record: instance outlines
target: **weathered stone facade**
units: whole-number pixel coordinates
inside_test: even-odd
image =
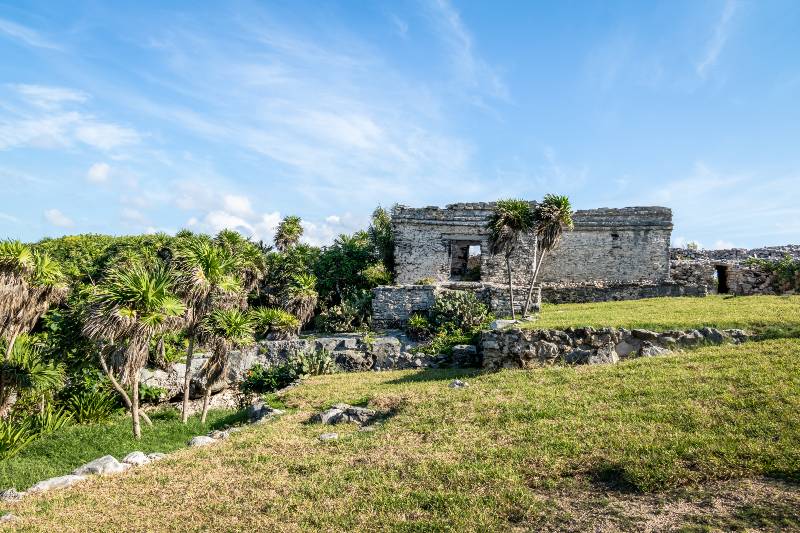
[[[793,286],[778,279],[773,273],[756,264],[749,264],[748,259],[754,258],[777,262],[787,256],[800,261],[800,244],[752,249],[692,250],[678,248],[672,249],[670,255],[671,278],[678,283],[686,285],[705,285],[709,292],[727,293],[736,295],[781,294],[796,291],[797,283]]]
[[[616,283],[661,282],[669,279],[669,244],[672,227],[671,210],[663,207],[632,207],[619,209],[607,208],[577,211],[574,215],[575,229],[567,233],[543,264],[540,276],[541,283],[576,283],[609,282]],[[463,280],[462,267],[465,263],[465,251],[470,247],[480,247],[480,281],[491,283],[507,283],[503,257],[492,257],[488,252],[488,231],[486,227],[495,203],[464,203],[449,205],[443,209],[436,207],[412,208],[398,205],[393,212],[392,224],[395,241],[396,280],[398,284],[411,284],[428,279],[438,283]],[[519,248],[512,258],[514,283],[525,286],[529,281],[534,237],[529,235],[523,238]]]

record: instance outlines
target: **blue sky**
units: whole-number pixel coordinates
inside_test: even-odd
[[[0,235],[28,240],[81,232],[124,234],[189,228],[207,232],[230,226],[268,240],[279,217],[294,213],[305,219],[307,241],[324,245],[337,234],[364,227],[374,206],[398,203],[419,206],[514,197],[536,199],[549,192],[569,195],[577,208],[665,205],[674,209],[674,244],[695,240],[707,247],[777,245],[800,240],[800,1],[537,2],[458,2],[454,0],[412,0],[389,2],[1,2],[0,11]]]

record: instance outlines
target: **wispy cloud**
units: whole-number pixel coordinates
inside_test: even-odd
[[[706,77],[709,70],[713,68],[722,52],[729,37],[731,22],[737,8],[737,4],[736,0],[726,0],[722,11],[719,18],[712,31],[712,33],[701,58],[696,65],[696,72],[702,78]]]
[[[65,215],[58,209],[52,208],[54,209],[49,209],[44,212],[44,216],[47,221],[51,224],[58,227],[68,227],[73,225],[73,221]]]
[[[32,47],[56,50],[60,50],[61,47],[43,36],[38,32],[22,25],[5,19],[0,18],[0,35],[4,35],[21,43]]]

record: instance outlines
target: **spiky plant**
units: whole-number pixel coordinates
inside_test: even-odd
[[[296,336],[301,326],[300,321],[296,316],[282,309],[261,307],[250,310],[250,314],[255,331],[260,337],[264,337],[268,335],[275,340],[288,339]]]
[[[174,252],[175,259],[178,269],[177,291],[187,307],[186,318],[187,335],[189,340],[184,378],[184,393],[182,409],[182,420],[185,424],[188,418],[191,372],[194,349],[198,337],[200,325],[205,317],[214,309],[243,305],[246,296],[242,282],[237,276],[238,270],[238,262],[228,247],[219,245],[207,238],[193,236],[180,241]]]
[[[523,314],[527,314],[533,293],[533,289],[538,278],[541,266],[546,256],[559,242],[565,230],[572,230],[574,226],[571,203],[567,196],[546,194],[541,202],[537,204],[533,212],[537,245],[532,261],[533,274],[530,279],[528,293]]]
[[[131,409],[134,437],[139,440],[141,433],[139,407],[139,374],[147,360],[150,342],[154,336],[181,327],[186,306],[174,295],[175,277],[172,271],[162,266],[150,267],[135,263],[109,272],[93,296],[85,319],[83,331],[90,339],[123,347],[122,382],[129,385],[131,390]]]
[[[287,291],[289,299],[287,303],[287,310],[299,319],[302,327],[305,325],[313,318],[318,298],[316,287],[317,278],[312,274],[298,274],[293,277],[292,282]]]
[[[42,315],[51,307],[64,299],[68,291],[64,276],[59,265],[45,253],[33,251],[21,242],[12,240],[2,240],[0,244],[0,338],[6,339],[5,359],[14,347],[16,338],[21,334],[30,331]]]
[[[245,293],[255,289],[265,274],[266,266],[265,256],[259,245],[244,237],[236,231],[226,229],[219,232],[214,240],[216,244],[226,250],[229,255],[233,257],[235,264],[235,269],[242,282]]]
[[[301,218],[297,216],[287,216],[279,224],[274,237],[274,242],[276,247],[279,251],[284,252],[298,243],[303,233],[303,229],[301,223]]]
[[[511,261],[511,257],[518,245],[522,235],[532,230],[534,223],[534,214],[529,202],[517,199],[510,199],[497,201],[487,225],[489,232],[489,250],[492,255],[503,254],[505,259],[507,274],[509,295],[512,317],[515,318],[514,300]]]
[[[63,383],[64,377],[64,370],[62,366],[45,360],[39,346],[35,343],[34,339],[26,334],[20,334],[8,354],[7,358],[0,363],[0,418],[5,418],[17,397],[24,392],[42,392],[48,389],[55,389]]]
[[[205,344],[211,348],[211,356],[206,363],[203,369],[205,380],[205,386],[201,419],[201,423],[205,423],[212,390],[227,373],[229,355],[232,349],[242,348],[254,342],[254,330],[251,318],[248,314],[236,308],[230,309],[218,309],[211,312],[204,320],[201,327],[201,335]]]

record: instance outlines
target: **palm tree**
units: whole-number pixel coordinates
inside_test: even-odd
[[[199,328],[204,318],[216,307],[227,307],[241,305],[243,290],[242,284],[236,275],[236,260],[226,247],[217,245],[209,239],[198,236],[182,240],[175,251],[175,259],[179,269],[178,282],[178,291],[187,307],[186,320],[187,336],[189,340],[184,377],[184,394],[182,408],[182,420],[184,424],[188,420],[192,363],[195,344],[198,339]]]
[[[316,289],[317,278],[312,274],[302,273],[294,276],[291,284],[288,288],[287,293],[289,298],[286,306],[288,311],[298,318],[303,326],[313,318],[318,296]]]
[[[530,281],[528,293],[524,308],[523,315],[527,315],[532,296],[534,286],[538,277],[541,266],[547,254],[558,244],[565,229],[572,230],[574,226],[572,218],[572,208],[568,197],[551,194],[547,194],[541,202],[534,208],[535,233],[537,242],[531,265],[532,275]],[[537,261],[537,250],[539,254]]]
[[[298,243],[303,233],[300,216],[286,216],[280,223],[276,231],[274,238],[275,246],[280,252],[284,252]]]
[[[201,423],[205,425],[212,388],[227,374],[228,362],[230,351],[235,348],[242,348],[254,342],[253,327],[251,320],[248,314],[236,308],[230,309],[217,309],[211,312],[203,321],[200,332],[204,343],[211,347],[211,356],[204,366],[205,386],[201,419]]]
[[[490,217],[487,227],[489,231],[489,247],[491,255],[504,254],[506,266],[512,318],[516,318],[514,302],[511,261],[511,257],[518,245],[521,235],[533,229],[533,212],[529,202],[516,199],[498,200]]]
[[[45,361],[39,348],[27,334],[23,333],[18,336],[12,350],[4,350],[8,356],[0,363],[0,418],[6,417],[19,394],[24,391],[40,392],[60,386],[64,378],[63,366]]]
[[[65,298],[68,291],[60,266],[46,254],[34,251],[19,241],[5,240],[0,242],[0,337],[6,340],[4,356],[7,360],[18,336],[31,330],[42,315],[52,306],[60,302]]]
[[[83,329],[85,335],[94,340],[124,347],[121,381],[131,387],[131,411],[133,422],[133,433],[136,440],[141,437],[139,405],[139,374],[147,360],[151,339],[163,332],[179,327],[186,308],[173,293],[176,278],[171,271],[161,266],[150,268],[134,263],[111,270],[96,291],[92,298]]]

